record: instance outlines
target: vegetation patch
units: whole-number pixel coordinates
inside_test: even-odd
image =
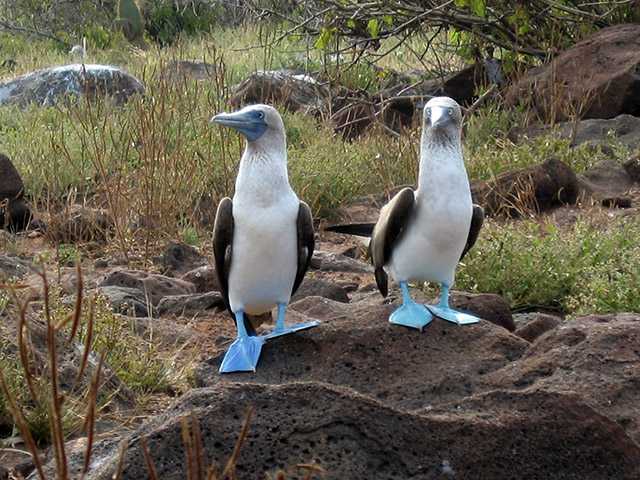
[[[573,315],[640,311],[640,299],[637,294],[637,287],[640,283],[640,246],[636,240],[640,234],[640,223],[636,220],[614,222],[605,228],[586,219],[582,219],[570,228],[562,229],[549,222],[522,221],[505,224],[490,223],[484,227],[480,238],[459,269],[456,282],[457,288],[471,291],[496,293],[506,296],[514,309],[555,309]]]

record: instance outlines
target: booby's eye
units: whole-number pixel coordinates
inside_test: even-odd
[[[425,112],[426,112],[426,115],[430,117],[431,115],[431,108],[427,108]]]
[[[449,108],[448,110],[448,114],[451,115],[453,115],[453,108]]]
[[[257,117],[262,120],[265,116],[264,112],[260,111],[257,113]]]

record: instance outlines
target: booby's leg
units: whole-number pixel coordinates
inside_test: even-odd
[[[428,305],[429,310],[436,316],[444,320],[461,325],[465,325],[478,323],[480,319],[472,315],[457,311],[449,307],[449,286],[445,284],[441,284],[440,302],[437,306]]]
[[[390,315],[389,322],[393,324],[400,325],[421,330],[432,321],[432,314],[426,307],[413,301],[410,295],[407,282],[400,282],[400,287],[402,292],[403,304]]]
[[[220,373],[227,373],[245,371],[255,371],[265,339],[259,336],[250,336],[247,332],[244,321],[244,312],[240,310],[235,313],[237,332],[237,337],[227,351],[219,369]]]
[[[278,312],[275,329],[263,337],[267,340],[314,327],[320,324],[318,321],[306,322],[297,324],[287,327],[285,324],[286,304],[280,303],[278,306]]]

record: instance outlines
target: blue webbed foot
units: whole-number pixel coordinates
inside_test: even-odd
[[[251,371],[255,372],[256,368],[261,352],[262,347],[265,342],[264,338],[257,336],[248,336],[244,337],[238,337],[231,345],[226,353],[219,369],[220,373],[226,373],[246,371]]]
[[[263,335],[264,339],[268,340],[289,334],[309,329],[318,326],[321,322],[315,321],[307,322],[286,326],[284,320],[285,318],[286,304],[278,304],[278,317],[276,323],[276,328],[267,334]]]
[[[389,322],[393,324],[404,326],[421,330],[432,321],[433,316],[429,310],[424,306],[413,301],[410,296],[406,282],[401,282],[400,285],[403,295],[403,304],[390,315]]]
[[[428,308],[435,316],[444,320],[461,325],[466,325],[478,323],[480,320],[479,318],[469,314],[462,312],[457,311],[448,307],[436,306],[429,305]]]
[[[466,325],[478,323],[480,320],[479,318],[469,314],[455,310],[449,307],[449,286],[445,284],[441,284],[441,293],[439,305],[427,305],[428,309],[437,317],[450,322],[455,323],[458,325]]]
[[[230,346],[225,355],[219,369],[219,373],[226,373],[246,371],[255,371],[261,352],[262,347],[265,342],[264,337],[254,336],[249,336],[246,330],[244,322],[244,311],[239,311],[235,313],[238,336]]]

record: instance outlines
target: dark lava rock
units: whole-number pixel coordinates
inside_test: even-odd
[[[527,319],[523,321],[519,321],[516,329],[515,334],[529,342],[532,342],[545,333],[561,325],[562,319],[551,315],[537,312],[532,314],[526,314]]]
[[[472,314],[482,319],[504,328],[512,333],[516,328],[509,304],[505,298],[499,295],[483,293],[478,294],[458,291],[451,291],[450,296],[450,305],[455,309]],[[429,298],[420,290],[414,290],[412,293],[415,301],[422,303],[438,304],[439,298]],[[397,291],[397,300],[400,301],[400,292],[395,289],[394,296]]]
[[[16,478],[27,478],[35,469],[35,464],[30,458],[21,462],[13,467],[13,475],[17,474],[21,476]]]
[[[163,297],[173,295],[182,295],[195,293],[195,288],[193,284],[177,279],[157,274],[134,270],[119,270],[111,273],[100,283],[100,287],[111,286],[115,286],[136,289],[142,292],[144,298],[149,298],[152,305],[156,306]]]
[[[636,314],[610,314],[589,316],[565,321],[558,327],[545,333],[534,342],[520,360],[509,365],[499,371],[489,375],[496,388],[521,389],[567,393],[580,396],[586,404],[602,415],[607,416],[623,427],[635,442],[640,442],[640,353],[638,347],[640,343],[640,316]]]
[[[165,73],[169,78],[180,81],[186,78],[197,80],[208,80],[215,77],[218,71],[217,65],[197,60],[172,60],[167,65],[165,69]]]
[[[484,207],[485,211],[488,215],[496,215],[519,216],[525,213],[537,213],[547,211],[558,206],[576,203],[580,190],[578,179],[575,173],[569,166],[557,159],[551,159],[541,164],[500,174],[492,180],[473,182],[471,188],[474,201]]]
[[[467,311],[477,316],[482,319],[504,328],[512,333],[516,328],[512,315],[509,303],[501,296],[496,294],[476,294],[456,291],[452,293],[450,298],[451,306],[462,311]]]
[[[635,479],[640,472],[640,447],[629,439],[618,425],[598,414],[570,395],[536,393],[498,392],[464,402],[460,411],[450,408],[434,414],[413,414],[399,411],[348,389],[313,382],[275,386],[227,383],[212,388],[191,390],[163,415],[150,421],[125,438],[126,448],[121,479],[130,480],[148,477],[140,439],[145,438],[159,478],[173,480],[186,478],[187,472],[182,433],[185,420],[198,423],[205,452],[204,457],[218,467],[224,465],[232,452],[247,409],[255,409],[248,435],[237,462],[239,478],[263,478],[281,467],[315,463],[325,470],[327,479],[401,479],[432,480],[455,471],[455,478],[468,479],[570,479],[574,480]],[[87,478],[93,480],[111,479],[118,462],[118,444],[110,439],[96,445],[93,463],[98,466]],[[292,478],[306,478],[304,471],[294,471]]]
[[[229,103],[235,108],[246,105],[259,103],[279,105],[293,112],[309,113],[315,115],[327,110],[329,95],[328,89],[312,77],[303,73],[298,73],[288,70],[278,70],[276,71],[258,71],[252,74],[242,82],[233,88],[233,94]]]
[[[114,224],[113,220],[107,211],[103,209],[92,208],[80,205],[73,205],[67,209],[59,211],[55,217],[52,217],[47,230],[47,236],[56,242],[63,243],[70,243],[94,241],[99,242],[105,242],[110,238],[114,228]]]
[[[610,119],[588,119],[577,122],[570,121],[557,123],[552,126],[537,126],[529,128],[525,133],[530,138],[551,134],[559,138],[570,140],[574,146],[585,144],[600,149],[604,152],[610,150],[612,137],[617,141],[627,146],[632,150],[640,146],[640,118],[626,114],[622,114]]]
[[[219,291],[219,286],[217,274],[215,268],[211,265],[205,265],[189,271],[182,276],[181,279],[187,282],[194,284],[198,293],[204,293],[212,291]]]
[[[184,315],[196,315],[207,310],[216,309],[225,309],[224,299],[220,293],[213,291],[213,292],[179,295],[172,295],[163,297],[160,301],[156,310],[159,315],[165,315],[169,314],[181,316]]]
[[[296,381],[315,381],[350,387],[359,392],[376,398],[394,407],[409,410],[422,408],[439,403],[448,402],[482,389],[485,375],[510,363],[522,355],[529,344],[504,329],[484,321],[472,326],[461,327],[436,319],[422,332],[392,325],[387,320],[395,306],[365,302],[346,304],[318,297],[309,297],[290,306],[288,322],[316,319],[323,321],[320,326],[296,335],[285,336],[264,346],[257,372],[251,375],[233,374],[221,376],[217,373],[221,356],[213,358],[200,366],[195,376],[198,386],[207,386],[221,382],[247,382],[277,384]]]
[[[207,259],[194,247],[183,243],[175,242],[170,242],[159,259],[159,262],[164,269],[164,273],[173,276],[180,275],[208,263]]]
[[[23,277],[31,271],[32,264],[29,262],[18,257],[0,254],[0,278],[9,279]]]
[[[633,187],[634,183],[633,179],[623,165],[614,160],[605,160],[600,162],[579,176],[580,188],[588,194],[601,201],[623,197]]]
[[[337,284],[324,280],[307,276],[303,281],[296,293],[291,299],[291,303],[307,297],[316,296],[327,298],[336,301],[345,303],[349,303],[349,298],[345,289]]]
[[[624,167],[627,172],[634,182],[640,182],[640,156],[635,156],[624,163]]]
[[[119,104],[126,102],[128,98],[135,94],[144,94],[144,87],[135,77],[116,67],[103,65],[88,65],[74,64],[44,69],[24,75],[0,84],[0,105],[17,105],[24,107],[30,104],[36,104],[42,106],[51,106],[63,99],[83,97],[93,98],[100,97],[109,97]]]
[[[11,161],[7,156],[0,154],[0,228],[6,228],[11,231],[20,231],[26,229],[32,218],[31,211],[24,198],[24,185],[22,179],[17,170]]]
[[[601,29],[554,58],[550,63],[529,70],[520,81],[511,86],[506,93],[506,101],[509,106],[524,103],[538,113],[541,118],[548,120],[555,116],[555,120],[570,120],[569,115],[582,107],[584,111],[580,112],[582,118],[612,118],[621,114],[628,114],[636,116],[640,115],[640,79],[637,72],[640,64],[640,24],[624,24]]]
[[[152,308],[143,291],[139,289],[112,285],[113,286],[105,286],[98,288],[98,292],[105,298],[114,312],[129,316],[142,317],[146,317],[150,315],[149,308]]]
[[[310,268],[322,271],[346,272],[357,273],[373,273],[373,267],[369,264],[340,254],[316,250],[313,255],[311,262]]]

